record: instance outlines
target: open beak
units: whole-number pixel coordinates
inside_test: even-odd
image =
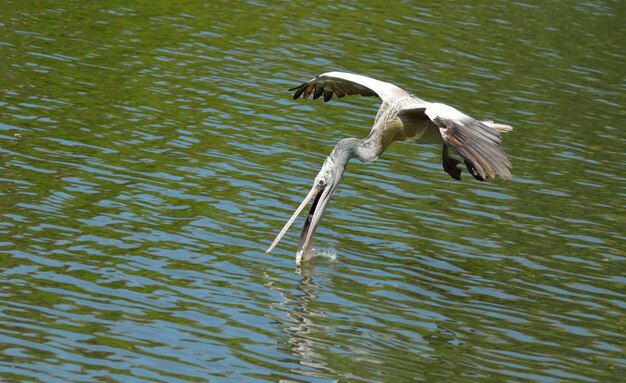
[[[306,256],[312,249],[312,238],[330,199],[332,193],[330,193],[331,189],[328,184],[324,186],[314,185],[310,191],[280,232],[265,253],[269,254],[282,238],[309,201],[313,200],[311,207],[305,221],[300,237],[296,254],[296,264],[300,264],[302,260],[306,260]]]

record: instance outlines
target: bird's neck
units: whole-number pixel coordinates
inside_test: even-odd
[[[353,158],[356,158],[363,162],[370,162],[376,160],[379,154],[378,147],[375,140],[372,140],[370,136],[364,139],[350,138],[341,140],[334,148],[329,157],[336,163],[346,165],[349,160]]]

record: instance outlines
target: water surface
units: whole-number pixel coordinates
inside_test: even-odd
[[[626,374],[624,152],[624,7],[617,1],[556,3],[382,2],[209,2],[44,2],[4,1],[0,21],[0,275],[0,377],[6,382],[263,382],[397,382],[402,381],[615,382]],[[333,102],[293,101],[287,89],[328,70],[347,70],[391,81],[425,99],[451,104],[475,117],[511,124],[516,129],[504,139],[514,167],[514,180],[479,183],[466,175],[460,183],[441,171],[439,147],[396,143],[374,164],[351,163],[315,238],[321,255],[297,271],[293,260],[299,229],[293,229],[270,257],[262,253],[304,196],[325,157],[340,138],[366,136],[378,105],[373,98],[348,98]]]

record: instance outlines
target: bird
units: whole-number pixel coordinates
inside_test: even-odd
[[[308,260],[313,252],[312,239],[330,199],[335,193],[349,161],[354,158],[366,163],[376,160],[393,141],[411,141],[421,143],[442,143],[442,169],[457,181],[461,179],[460,161],[452,157],[450,151],[461,157],[470,174],[477,180],[482,181],[498,176],[503,179],[511,179],[512,166],[502,146],[501,133],[512,131],[512,126],[486,121],[479,121],[446,104],[425,101],[390,83],[354,73],[332,71],[318,75],[306,82],[288,90],[294,92],[292,99],[323,98],[324,102],[330,101],[334,95],[339,98],[349,95],[378,97],[381,101],[371,132],[364,138],[346,138],[339,141],[325,160],[309,192],[267,250],[266,255],[273,250],[308,203],[312,202],[301,232],[296,252],[296,264],[301,265],[302,261]]]

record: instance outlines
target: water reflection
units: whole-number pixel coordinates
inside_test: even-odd
[[[288,337],[287,346],[292,354],[301,365],[302,369],[294,371],[299,374],[316,377],[325,377],[330,378],[338,375],[324,361],[323,352],[333,345],[329,342],[324,342],[316,338],[316,334],[325,332],[314,319],[325,316],[323,311],[312,309],[310,303],[315,301],[318,297],[315,292],[318,288],[313,281],[312,276],[313,266],[298,269],[302,277],[297,287],[298,295],[293,301],[284,301],[285,306],[293,308],[287,313],[291,323],[284,330]],[[325,376],[320,374],[320,372],[326,372]]]

